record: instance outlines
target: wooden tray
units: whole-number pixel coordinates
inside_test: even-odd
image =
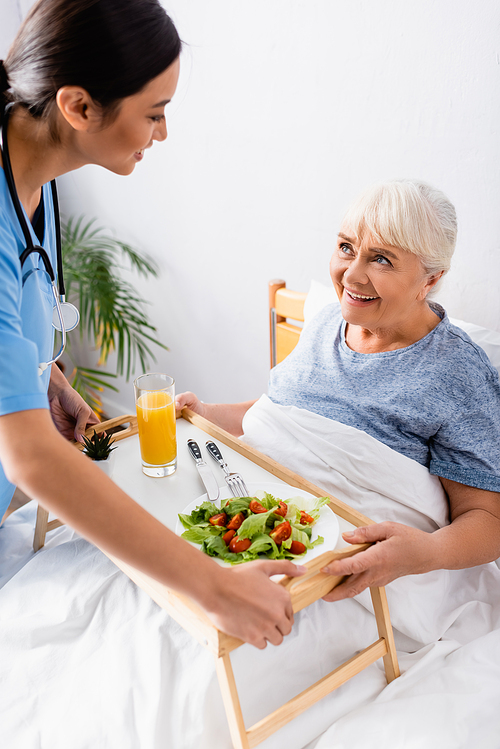
[[[386,596],[384,588],[370,588],[378,630],[379,639],[247,730],[244,723],[230,658],[231,651],[243,645],[242,641],[217,629],[198,605],[187,597],[177,593],[119,559],[108,555],[116,565],[179,623],[188,632],[214,655],[217,673],[233,743],[234,749],[251,749],[302,712],[378,659],[383,658],[387,682],[391,681],[400,675]],[[371,520],[323,490],[186,408],[181,415],[184,419],[290,485],[318,497],[329,496],[329,507],[338,515],[357,527],[372,524]],[[300,578],[285,578],[280,581],[290,592],[294,613],[299,611],[325,595],[344,579],[326,575],[319,570],[331,561],[353,555],[368,548],[369,544],[351,546],[341,551],[328,551],[307,563],[308,573]],[[97,432],[125,423],[131,424],[128,429],[113,436],[118,441],[138,432],[136,416],[125,415],[95,426]],[[62,524],[58,520],[47,523],[48,513],[40,507],[41,518],[35,531],[35,540],[42,545],[47,531]],[[93,427],[86,432],[89,437],[93,432]]]

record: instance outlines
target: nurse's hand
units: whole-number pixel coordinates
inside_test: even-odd
[[[68,440],[74,439],[83,443],[83,434],[88,427],[99,423],[99,418],[91,408],[71,386],[57,366],[53,364],[51,370],[51,375],[48,392],[49,403],[52,419],[59,432]]]

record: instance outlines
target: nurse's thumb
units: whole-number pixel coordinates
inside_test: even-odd
[[[87,426],[87,414],[82,414],[78,416],[74,431],[74,438],[78,443],[83,443],[83,436],[86,430]]]

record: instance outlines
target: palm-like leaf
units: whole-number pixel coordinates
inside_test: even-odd
[[[95,411],[100,415],[102,414],[102,403],[100,394],[106,388],[119,392],[117,388],[109,382],[106,378],[116,378],[116,374],[98,370],[91,369],[75,364],[75,368],[72,374],[71,385],[91,407]]]
[[[149,320],[144,308],[146,303],[137,293],[133,286],[119,275],[119,269],[129,267],[143,277],[157,277],[158,271],[154,261],[127,244],[106,235],[103,229],[95,226],[95,220],[86,221],[82,218],[70,219],[63,228],[62,251],[67,296],[76,300],[80,310],[81,320],[81,336],[85,329],[89,338],[94,341],[100,352],[99,365],[105,365],[111,352],[117,350],[116,373],[129,378],[139,360],[143,372],[148,369],[150,360],[155,360],[150,344],[155,344],[163,348],[168,348],[157,340],[156,329]],[[72,384],[93,407],[100,399],[96,390],[112,386],[105,380],[98,381],[99,377],[117,376],[109,373],[82,368],[77,365],[76,374]]]

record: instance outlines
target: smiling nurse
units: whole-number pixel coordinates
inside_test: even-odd
[[[268,642],[279,644],[292,627],[293,614],[288,593],[268,579],[273,573],[300,574],[291,562],[260,562],[233,570],[223,569],[178,537],[144,511],[66,440],[74,436],[79,440],[86,427],[98,419],[69,385],[56,365],[43,365],[53,360],[52,286],[47,269],[57,267],[57,216],[50,181],[85,164],[97,164],[119,175],[130,175],[154,142],[167,139],[164,109],[175,93],[179,74],[180,40],[174,25],[157,0],[40,0],[27,16],[4,62],[0,61],[0,119],[4,130],[0,181],[0,519],[8,507],[15,485],[100,547],[197,601],[219,628],[263,649]],[[15,188],[7,185],[9,154]],[[20,263],[27,245],[39,247]],[[15,192],[21,202],[16,213]]]

